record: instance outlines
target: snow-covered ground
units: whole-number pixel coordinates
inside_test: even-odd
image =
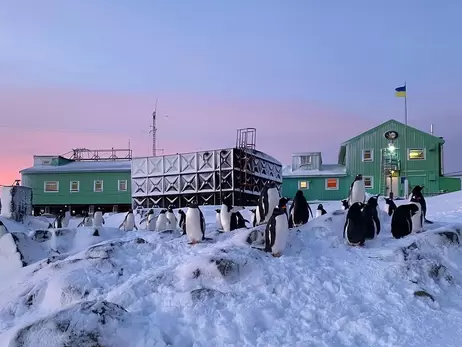
[[[341,236],[344,218],[339,202],[323,204],[329,214],[313,220],[301,228],[292,229],[285,254],[279,259],[253,248],[246,242],[250,228],[228,233],[216,233],[214,206],[202,207],[207,223],[207,235],[214,240],[191,246],[181,232],[161,233],[143,231],[123,232],[117,229],[124,218],[124,214],[115,214],[108,217],[98,236],[93,236],[93,228],[75,228],[81,220],[72,220],[69,228],[59,230],[54,236],[46,229],[47,221],[32,217],[24,225],[1,219],[13,234],[26,267],[11,262],[12,252],[0,254],[0,346],[23,347],[94,346],[134,347],[155,346],[340,346],[395,347],[460,346],[462,334],[462,252],[458,242],[462,225],[462,192],[427,199],[429,219],[435,221],[426,232],[395,241],[390,235],[390,219],[385,213],[381,216],[383,231],[376,240],[369,241],[363,249],[346,246]],[[245,215],[250,221],[250,213],[245,210]]]

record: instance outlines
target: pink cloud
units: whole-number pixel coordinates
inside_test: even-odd
[[[45,89],[13,90],[0,90],[0,155],[6,165],[0,172],[0,183],[7,183],[18,176],[17,171],[31,165],[33,154],[63,154],[77,147],[96,148],[127,147],[129,139],[135,156],[150,155],[151,139],[148,133],[155,100],[154,95]],[[289,162],[291,153],[301,151],[329,151],[326,162],[335,160],[336,150],[340,142],[369,128],[375,122],[330,108],[295,100],[237,100],[196,95],[159,95],[158,114],[158,136],[157,147],[165,149],[165,153],[173,153],[235,146],[236,128],[257,127],[257,148],[285,162]]]

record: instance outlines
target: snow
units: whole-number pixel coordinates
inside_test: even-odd
[[[22,174],[37,173],[60,172],[60,173],[67,172],[74,172],[89,171],[94,172],[96,171],[101,172],[124,171],[131,172],[131,160],[120,161],[122,160],[114,161],[102,161],[91,161],[87,162],[83,161],[77,161],[57,166],[55,165],[36,165],[32,167],[24,169],[19,172]]]
[[[12,201],[12,193],[11,195],[12,187],[10,186],[2,186],[0,192],[1,192],[0,197],[0,215],[1,217],[10,218],[12,217],[11,205]]]
[[[312,170],[304,169],[300,169],[292,170],[292,165],[284,165],[282,172],[283,177],[303,177],[316,176],[327,177],[331,176],[333,177],[346,176],[346,170],[345,166],[334,164],[322,164],[320,169],[310,169]]]
[[[9,221],[5,224],[17,239],[18,247],[28,265],[0,275],[0,346],[37,346],[37,341],[46,346],[136,346],[390,346],[459,346],[462,335],[462,252],[458,242],[462,228],[462,191],[427,199],[428,218],[436,223],[424,225],[427,231],[398,240],[391,238],[390,219],[384,212],[384,201],[380,199],[382,230],[377,239],[367,242],[364,248],[346,246],[342,238],[342,231],[345,215],[340,202],[323,202],[328,214],[310,221],[307,225],[291,230],[286,250],[279,259],[249,246],[246,240],[253,228],[219,234],[215,227],[215,206],[201,206],[207,225],[206,235],[214,240],[191,246],[178,230],[162,233],[144,231],[124,232],[117,229],[125,214],[104,215],[106,224],[97,230],[101,236],[94,236],[94,228],[75,228],[81,220],[72,219],[68,228],[56,230],[56,253],[51,250],[51,229],[35,230],[37,224],[46,223],[37,218],[26,221],[25,225]],[[251,220],[251,213],[247,207],[242,213],[246,219]],[[138,227],[142,215],[136,215]],[[2,265],[5,269],[7,260],[1,259]],[[399,205],[408,201],[395,201]]]

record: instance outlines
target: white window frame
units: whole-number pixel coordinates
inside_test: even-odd
[[[372,176],[363,176],[363,178],[366,190],[367,189],[373,189],[374,185],[374,177]],[[367,178],[369,178],[370,179],[371,185],[369,186],[366,185],[365,180]]]
[[[59,191],[59,181],[44,181],[44,192],[47,193],[58,193]],[[51,191],[46,189],[48,183],[49,184],[51,183],[55,183],[57,188],[57,190],[55,191]]]
[[[311,165],[312,163],[312,155],[302,155],[304,156],[300,156],[300,165],[303,166]],[[306,162],[303,161],[307,160],[306,161]]]
[[[373,162],[374,160],[374,150],[372,149],[363,149],[362,152],[362,162]],[[364,156],[366,151],[369,151],[371,155],[371,159],[365,159],[365,157]]]
[[[104,190],[104,184],[103,180],[94,180],[94,184],[93,191],[96,192],[103,192]],[[101,190],[96,190],[96,186],[97,182],[101,182]]]
[[[330,190],[328,191],[335,190],[339,190],[339,178],[331,177],[329,178],[325,178],[325,190]],[[328,180],[332,180],[335,179],[336,181],[336,188],[329,188],[328,185]]]
[[[79,192],[80,188],[80,182],[78,181],[73,180],[71,181],[70,182],[70,186],[69,188],[70,192],[74,193],[75,192]],[[77,188],[78,189],[74,190],[72,188],[73,183],[77,183]]]
[[[128,180],[118,180],[118,191],[128,191]],[[125,189],[120,189],[120,185],[122,181],[123,182],[125,183]]]
[[[310,186],[310,182],[307,180],[302,180],[298,181],[298,189],[301,190],[309,190]],[[306,183],[306,187],[305,188],[301,187],[302,182],[303,183]]]
[[[426,149],[424,148],[408,148],[407,153],[407,160],[412,161],[419,161],[426,160]],[[424,156],[423,159],[417,158],[410,158],[410,155],[411,151],[422,151]]]

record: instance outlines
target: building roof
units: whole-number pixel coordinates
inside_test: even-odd
[[[131,172],[131,160],[125,160],[123,161],[75,161],[68,164],[60,165],[39,165],[21,170],[20,173],[23,174],[34,174],[57,173],[68,173],[72,172],[76,173],[81,172]]]
[[[302,169],[292,170],[292,165],[287,165],[283,167],[282,174],[283,177],[328,177],[332,176],[334,177],[343,176],[347,175],[346,171],[346,167],[342,165],[332,164],[322,164],[321,169],[315,170],[310,170]]]
[[[393,119],[388,120],[388,121],[381,123],[378,125],[342,143],[341,146],[344,146],[349,143],[365,135],[365,134],[372,133],[378,129],[380,127],[386,124],[398,124],[402,126],[405,126],[405,124],[400,122]],[[434,138],[434,140],[443,143],[445,142],[443,138],[436,136],[408,125],[408,129],[422,133]]]

